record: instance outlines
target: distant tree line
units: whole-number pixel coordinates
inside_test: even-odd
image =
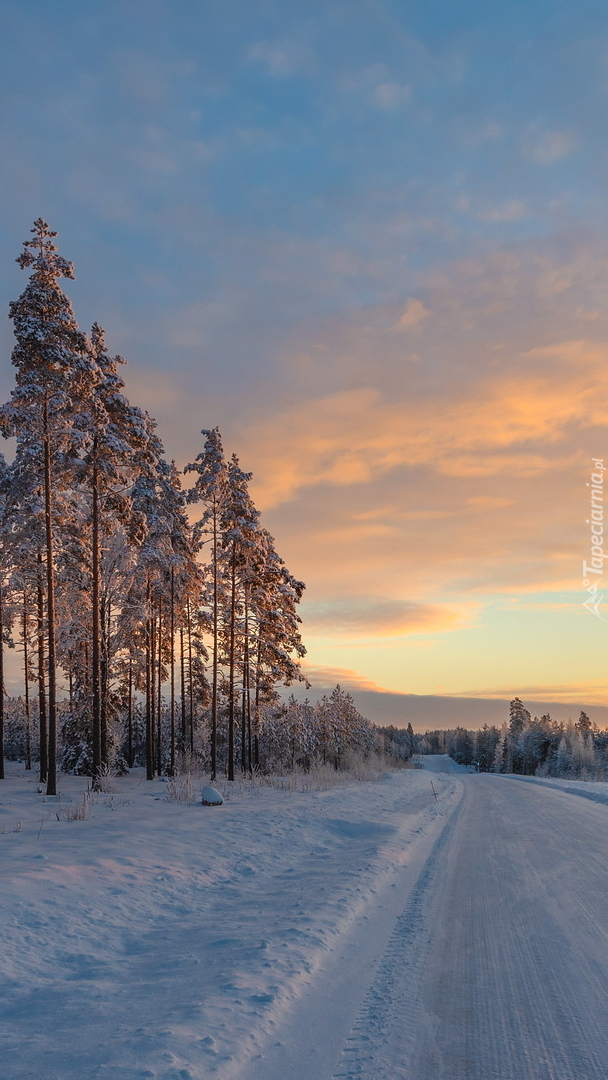
[[[428,732],[420,740],[428,750],[422,752],[447,753],[458,763],[482,772],[492,772],[567,778],[607,779],[608,775],[608,731],[600,731],[583,710],[576,721],[565,723],[555,720],[547,713],[540,717],[532,716],[519,698],[515,697],[510,704],[508,721],[501,727],[485,725],[482,729],[474,731],[459,727],[452,730]]]

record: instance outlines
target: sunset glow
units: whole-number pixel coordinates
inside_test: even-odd
[[[590,555],[589,482],[593,458],[608,460],[608,215],[605,135],[607,14],[590,4],[397,3],[390,0],[252,5],[236,0],[221,4],[32,2],[7,12],[0,71],[6,108],[3,124],[0,286],[3,311],[24,287],[14,259],[34,219],[41,214],[59,234],[61,252],[75,263],[77,279],[65,284],[83,325],[104,324],[110,352],[124,355],[127,392],[156,419],[167,454],[181,469],[200,450],[200,429],[220,426],[225,448],[253,475],[251,493],[291,572],[307,584],[301,611],[312,694],[342,682],[372,720],[408,722],[397,695],[453,696],[455,723],[463,719],[462,697],[561,704],[563,717],[608,705],[605,671],[608,601],[591,611],[581,568]],[[6,401],[12,384],[10,324],[3,320],[0,395]]]

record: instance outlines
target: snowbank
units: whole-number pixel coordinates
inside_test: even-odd
[[[599,781],[589,781],[566,779],[533,777],[514,774],[508,774],[509,778],[550,787],[591,800],[595,802],[608,805],[608,783]]]
[[[0,788],[0,849],[3,866],[2,919],[5,932],[1,966],[2,1059],[5,1075],[13,1079],[81,1080],[85,1078],[180,1080],[235,1076],[271,1033],[277,1017],[308,986],[320,962],[358,920],[362,924],[417,845],[430,845],[460,790],[458,778],[434,773],[435,803],[428,774],[411,770],[387,776],[377,783],[353,784],[326,791],[292,792],[245,784],[219,785],[226,800],[211,813],[200,804],[200,784],[189,804],[168,803],[166,782],[146,782],[140,771],[114,782],[115,793],[83,797],[86,780],[63,776],[60,800],[46,800],[33,777],[13,765]]]

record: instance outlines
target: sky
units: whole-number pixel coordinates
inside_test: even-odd
[[[496,5],[468,0],[296,0],[248,3],[243,0],[53,0],[2,0],[0,54],[0,306],[4,311],[26,284],[15,260],[35,218],[42,215],[59,234],[60,252],[75,263],[76,281],[65,283],[81,327],[102,323],[110,350],[126,357],[127,395],[156,418],[167,455],[183,467],[202,449],[201,429],[219,425],[226,449],[254,474],[252,494],[291,572],[308,585],[301,611],[312,694],[338,682],[364,697],[367,715],[399,722],[412,695],[455,699],[453,715],[465,721],[470,698],[561,702],[567,715],[607,704],[608,598],[582,572],[591,555],[589,486],[594,458],[608,463],[608,198],[608,12],[602,3],[537,0]],[[0,394],[10,394],[12,333],[8,318],[0,326]]]

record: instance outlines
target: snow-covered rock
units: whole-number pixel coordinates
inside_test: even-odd
[[[220,792],[216,789],[210,786],[205,786],[202,791],[202,804],[208,806],[223,805],[223,798]]]

